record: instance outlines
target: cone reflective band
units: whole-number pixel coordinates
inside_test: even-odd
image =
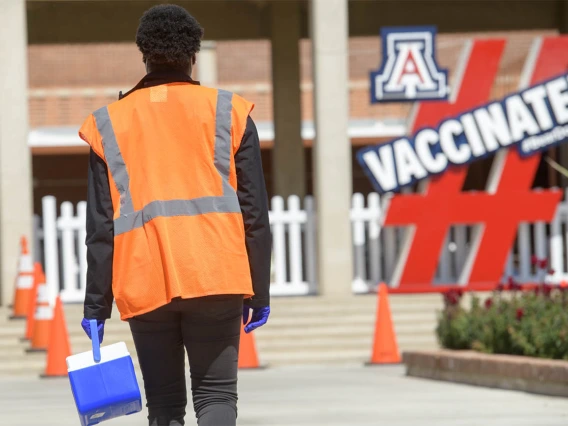
[[[27,340],[31,340],[33,336],[33,330],[35,323],[35,312],[37,307],[38,297],[38,290],[39,286],[45,284],[45,276],[42,267],[40,263],[36,262],[34,265],[34,283],[31,295],[29,302],[27,318],[25,338]]]
[[[34,278],[34,267],[32,258],[29,252],[26,238],[22,236],[21,243],[21,251],[18,269],[18,275],[16,281],[13,314],[12,318],[24,318],[27,316],[29,305],[29,299],[31,296],[33,290]]]
[[[50,327],[51,320],[53,319],[53,309],[50,305],[47,284],[43,284],[38,287],[38,301],[34,319],[34,326],[30,351],[42,351],[47,349],[49,341]]]

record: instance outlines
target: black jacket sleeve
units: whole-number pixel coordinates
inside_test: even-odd
[[[240,147],[235,156],[235,161],[237,176],[237,193],[244,221],[246,245],[249,261],[254,293],[254,297],[245,301],[248,306],[255,307],[264,307],[270,305],[270,276],[272,241],[268,211],[268,199],[262,166],[259,138],[256,127],[252,119],[248,116],[246,128]]]
[[[86,228],[87,262],[88,266],[87,273],[87,283],[84,307],[84,317],[88,319],[95,319],[104,320],[110,318],[113,303],[112,280],[114,237],[113,211],[107,167],[106,163],[91,149],[89,160]]]

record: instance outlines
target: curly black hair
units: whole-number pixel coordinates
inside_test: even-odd
[[[136,43],[143,56],[143,61],[178,69],[184,69],[189,66],[194,56],[199,52],[204,31],[196,19],[180,6],[168,4],[155,6],[146,11],[141,18],[136,37]]]

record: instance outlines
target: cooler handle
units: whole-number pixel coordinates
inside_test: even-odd
[[[101,360],[100,343],[99,340],[98,331],[98,327],[97,320],[90,320],[90,324],[91,336],[92,344],[93,358],[96,363],[99,363]]]

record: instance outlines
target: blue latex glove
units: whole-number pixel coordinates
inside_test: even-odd
[[[104,327],[105,321],[103,320],[97,320],[98,330],[99,342],[101,345],[103,341],[104,331]],[[89,319],[84,318],[81,323],[81,325],[87,335],[92,340]]]
[[[243,324],[247,326],[245,326],[245,332],[249,333],[258,328],[264,325],[267,321],[270,314],[270,307],[252,308],[244,304],[243,313]],[[252,316],[250,322],[249,321],[250,309],[252,309]]]

